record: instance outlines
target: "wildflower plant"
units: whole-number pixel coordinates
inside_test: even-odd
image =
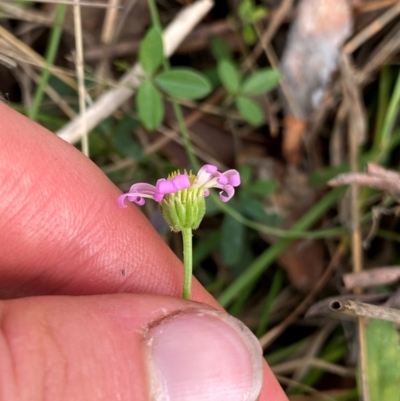
[[[125,199],[140,206],[144,205],[147,198],[158,202],[162,215],[173,232],[182,232],[183,242],[184,280],[182,296],[186,299],[190,299],[192,278],[192,230],[198,228],[205,214],[206,208],[205,198],[209,195],[212,188],[220,189],[219,197],[221,201],[227,202],[234,196],[235,190],[241,183],[239,171],[229,170],[223,173],[214,165],[207,164],[201,167],[197,175],[190,172],[181,173],[178,171],[171,174],[166,179],[162,178],[158,180],[155,186],[147,183],[139,183],[133,184],[128,192],[121,195],[118,199],[118,205],[126,208]]]

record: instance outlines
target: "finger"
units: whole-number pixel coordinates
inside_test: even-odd
[[[47,399],[65,401],[89,401],[119,399],[140,401],[170,399],[175,401],[218,400],[256,400],[262,385],[262,354],[258,342],[251,332],[237,320],[203,305],[169,297],[120,294],[116,295],[76,297],[34,297],[0,302],[0,400],[38,400]],[[271,385],[267,386],[269,398],[278,401],[286,400],[282,392],[270,381]]]
[[[2,279],[0,283],[0,295],[4,298],[43,294],[90,294],[124,292],[147,292],[180,296],[182,288],[182,264],[161,239],[138,208],[131,205],[125,209],[117,208],[117,198],[120,192],[94,164],[74,148],[43,128],[0,102],[0,186],[1,190],[0,205],[0,241],[2,248],[0,259],[0,268]],[[216,305],[212,297],[195,281],[193,285],[193,299]]]

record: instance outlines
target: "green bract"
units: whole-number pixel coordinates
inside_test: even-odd
[[[204,196],[204,189],[200,188],[194,189],[188,188],[172,194],[166,195],[160,204],[160,208],[164,218],[172,231],[179,232],[185,229],[197,229],[201,222],[205,214],[206,208],[206,204]]]

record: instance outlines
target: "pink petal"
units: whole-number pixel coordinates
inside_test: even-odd
[[[188,188],[191,186],[189,178],[187,174],[182,174],[175,177],[170,180],[163,179],[159,179],[156,184],[156,192],[162,194],[167,194],[174,193],[180,190]]]
[[[119,206],[119,207],[124,208],[126,207],[125,200],[125,198],[128,198],[128,200],[137,204],[141,206],[145,204],[145,200],[142,197],[135,193],[126,193],[119,196],[117,202]]]
[[[218,168],[216,166],[209,164],[207,164],[203,166],[199,171],[199,172],[204,170],[208,173],[213,174],[218,171]]]
[[[223,191],[222,190],[219,194],[221,201],[226,202],[230,200],[233,196],[235,192],[234,188],[230,185],[229,184],[224,186]],[[224,194],[225,192],[227,195],[226,197]]]
[[[229,170],[223,173],[223,174],[228,180],[229,184],[235,187],[239,186],[241,183],[240,175],[238,171],[236,170]]]

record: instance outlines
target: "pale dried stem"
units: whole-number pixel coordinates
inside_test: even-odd
[[[71,78],[65,75],[65,73],[58,68],[50,67],[47,64],[45,59],[23,42],[10,33],[10,32],[0,25],[0,36],[13,50],[15,55],[18,56],[18,52],[22,55],[26,57],[26,59],[20,58],[19,60],[23,62],[29,63],[37,66],[41,68],[49,68],[53,75],[54,75],[69,86],[77,90],[76,82]],[[3,53],[7,53],[2,50],[1,51]],[[13,57],[12,55],[9,57]]]
[[[79,106],[81,119],[80,130],[80,135],[82,138],[82,150],[83,154],[89,157],[89,151],[88,134],[86,120],[86,103],[85,99],[86,95],[85,84],[84,63],[83,48],[82,25],[81,20],[81,12],[79,3],[79,0],[74,0],[73,15],[74,13],[74,23],[75,39],[76,55],[75,59],[76,67],[76,72],[78,84],[79,102]]]
[[[87,1],[80,1],[80,6],[88,7],[101,8],[108,8],[110,7],[107,3],[103,2]],[[60,4],[73,5],[75,4],[75,0],[35,0],[35,2],[39,3]],[[13,1],[15,0],[10,0]]]
[[[338,247],[328,266],[314,287],[309,293],[288,317],[260,338],[261,345],[264,349],[276,339],[283,331],[293,323],[294,323],[298,316],[306,310],[312,302],[315,297],[322,289],[330,279],[331,275],[338,265],[345,251],[345,246],[342,244],[338,246]]]
[[[329,307],[331,311],[351,316],[354,318],[370,318],[383,320],[392,322],[398,325],[400,324],[400,311],[396,309],[379,306],[348,300],[342,301],[332,301]]]
[[[355,73],[347,54],[343,53],[341,60],[341,68],[343,83],[343,88],[344,96],[349,107],[349,130],[348,130],[350,154],[350,168],[353,173],[358,173],[359,147],[365,137],[366,126],[360,92],[356,84]],[[351,185],[351,197],[350,201],[351,205],[351,239],[352,261],[353,272],[357,273],[363,271],[362,248],[362,241],[360,225],[360,195],[359,186]],[[366,320],[360,316],[357,323],[358,327],[359,351],[359,366],[363,401],[369,401],[369,387],[367,358],[366,341]],[[354,294],[362,294],[362,288],[354,288]]]
[[[361,31],[352,38],[344,47],[344,51],[349,54],[354,52],[358,48],[369,39],[377,33],[381,31],[384,26],[385,26],[394,19],[400,14],[400,3],[397,3],[392,7],[374,20]]]

